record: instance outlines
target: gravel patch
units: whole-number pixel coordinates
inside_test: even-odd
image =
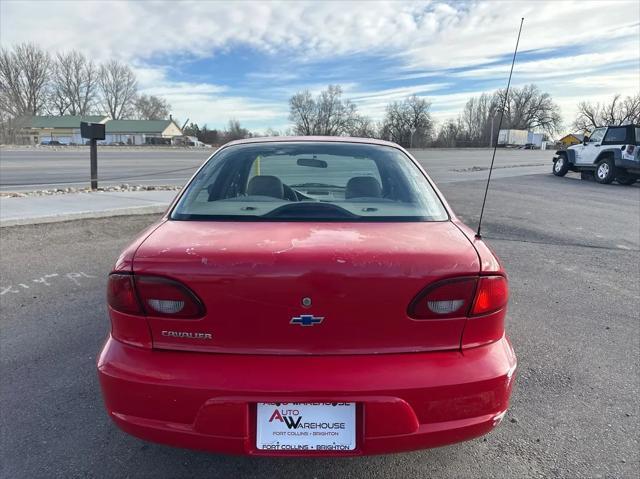
[[[107,192],[147,191],[175,191],[180,190],[183,186],[173,185],[136,185],[123,184],[96,188],[96,190],[92,190],[88,187],[78,188],[74,187],[56,188],[39,190],[24,192],[0,192],[0,197],[18,198],[27,197],[60,195],[74,193]]]

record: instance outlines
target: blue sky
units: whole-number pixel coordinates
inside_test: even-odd
[[[617,93],[628,95],[640,92],[640,1],[529,2],[487,1],[461,2],[208,2],[121,1],[115,2],[20,2],[3,0],[0,4],[0,37],[4,46],[23,41],[35,41],[53,52],[76,47],[98,61],[114,57],[129,62],[138,74],[140,92],[162,95],[171,103],[174,116],[183,121],[187,119],[214,127],[223,127],[231,117],[252,129],[263,130],[269,127],[284,130],[288,125],[288,97],[300,90],[320,91],[329,84],[341,84],[347,97],[356,102],[360,111],[380,121],[387,103],[414,94],[430,99],[434,118],[440,122],[456,116],[470,96],[505,86],[520,17],[526,17],[513,84],[517,86],[532,83],[549,92],[560,106],[567,129],[573,119],[578,101],[605,101]]]

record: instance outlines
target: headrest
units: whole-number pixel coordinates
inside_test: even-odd
[[[345,198],[373,197],[377,198],[382,197],[382,190],[380,184],[376,178],[368,176],[351,177],[346,185]]]
[[[284,190],[283,185],[280,179],[274,176],[266,175],[254,176],[249,182],[247,188],[247,195],[251,196],[255,195],[260,196],[266,196],[283,199],[284,195]]]

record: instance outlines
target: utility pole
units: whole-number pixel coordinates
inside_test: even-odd
[[[492,148],[494,139],[493,141],[494,127],[494,120],[496,115],[494,114],[491,119],[491,127],[490,142],[489,147]]]
[[[416,131],[415,125],[410,128],[410,143],[409,147],[411,150],[412,146],[412,142],[413,136]]]
[[[491,148],[493,145],[493,140],[494,122],[494,116],[492,116],[491,121],[490,140],[489,147]]]
[[[492,148],[494,145],[494,121],[495,119],[501,111],[501,109],[497,109],[491,118],[491,130],[489,147]]]

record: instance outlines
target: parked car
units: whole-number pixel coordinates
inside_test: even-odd
[[[483,435],[499,424],[507,411],[517,361],[504,329],[509,288],[504,268],[489,247],[458,219],[418,162],[400,146],[380,140],[331,137],[295,137],[291,138],[256,138],[228,143],[215,152],[177,197],[164,216],[121,253],[108,279],[108,307],[112,330],[96,363],[108,416],[123,430],[140,438],[172,445],[218,452],[257,455],[356,455],[384,453],[440,446]]]
[[[41,145],[52,146],[61,146],[64,144],[57,140],[46,140],[41,142]]]
[[[553,158],[553,174],[557,176],[563,176],[570,171],[581,172],[582,177],[593,176],[598,183],[608,184],[615,180],[622,185],[630,185],[640,179],[640,128],[636,125],[602,127],[595,129],[590,137],[585,137],[583,143],[571,146],[565,150],[557,150]]]

